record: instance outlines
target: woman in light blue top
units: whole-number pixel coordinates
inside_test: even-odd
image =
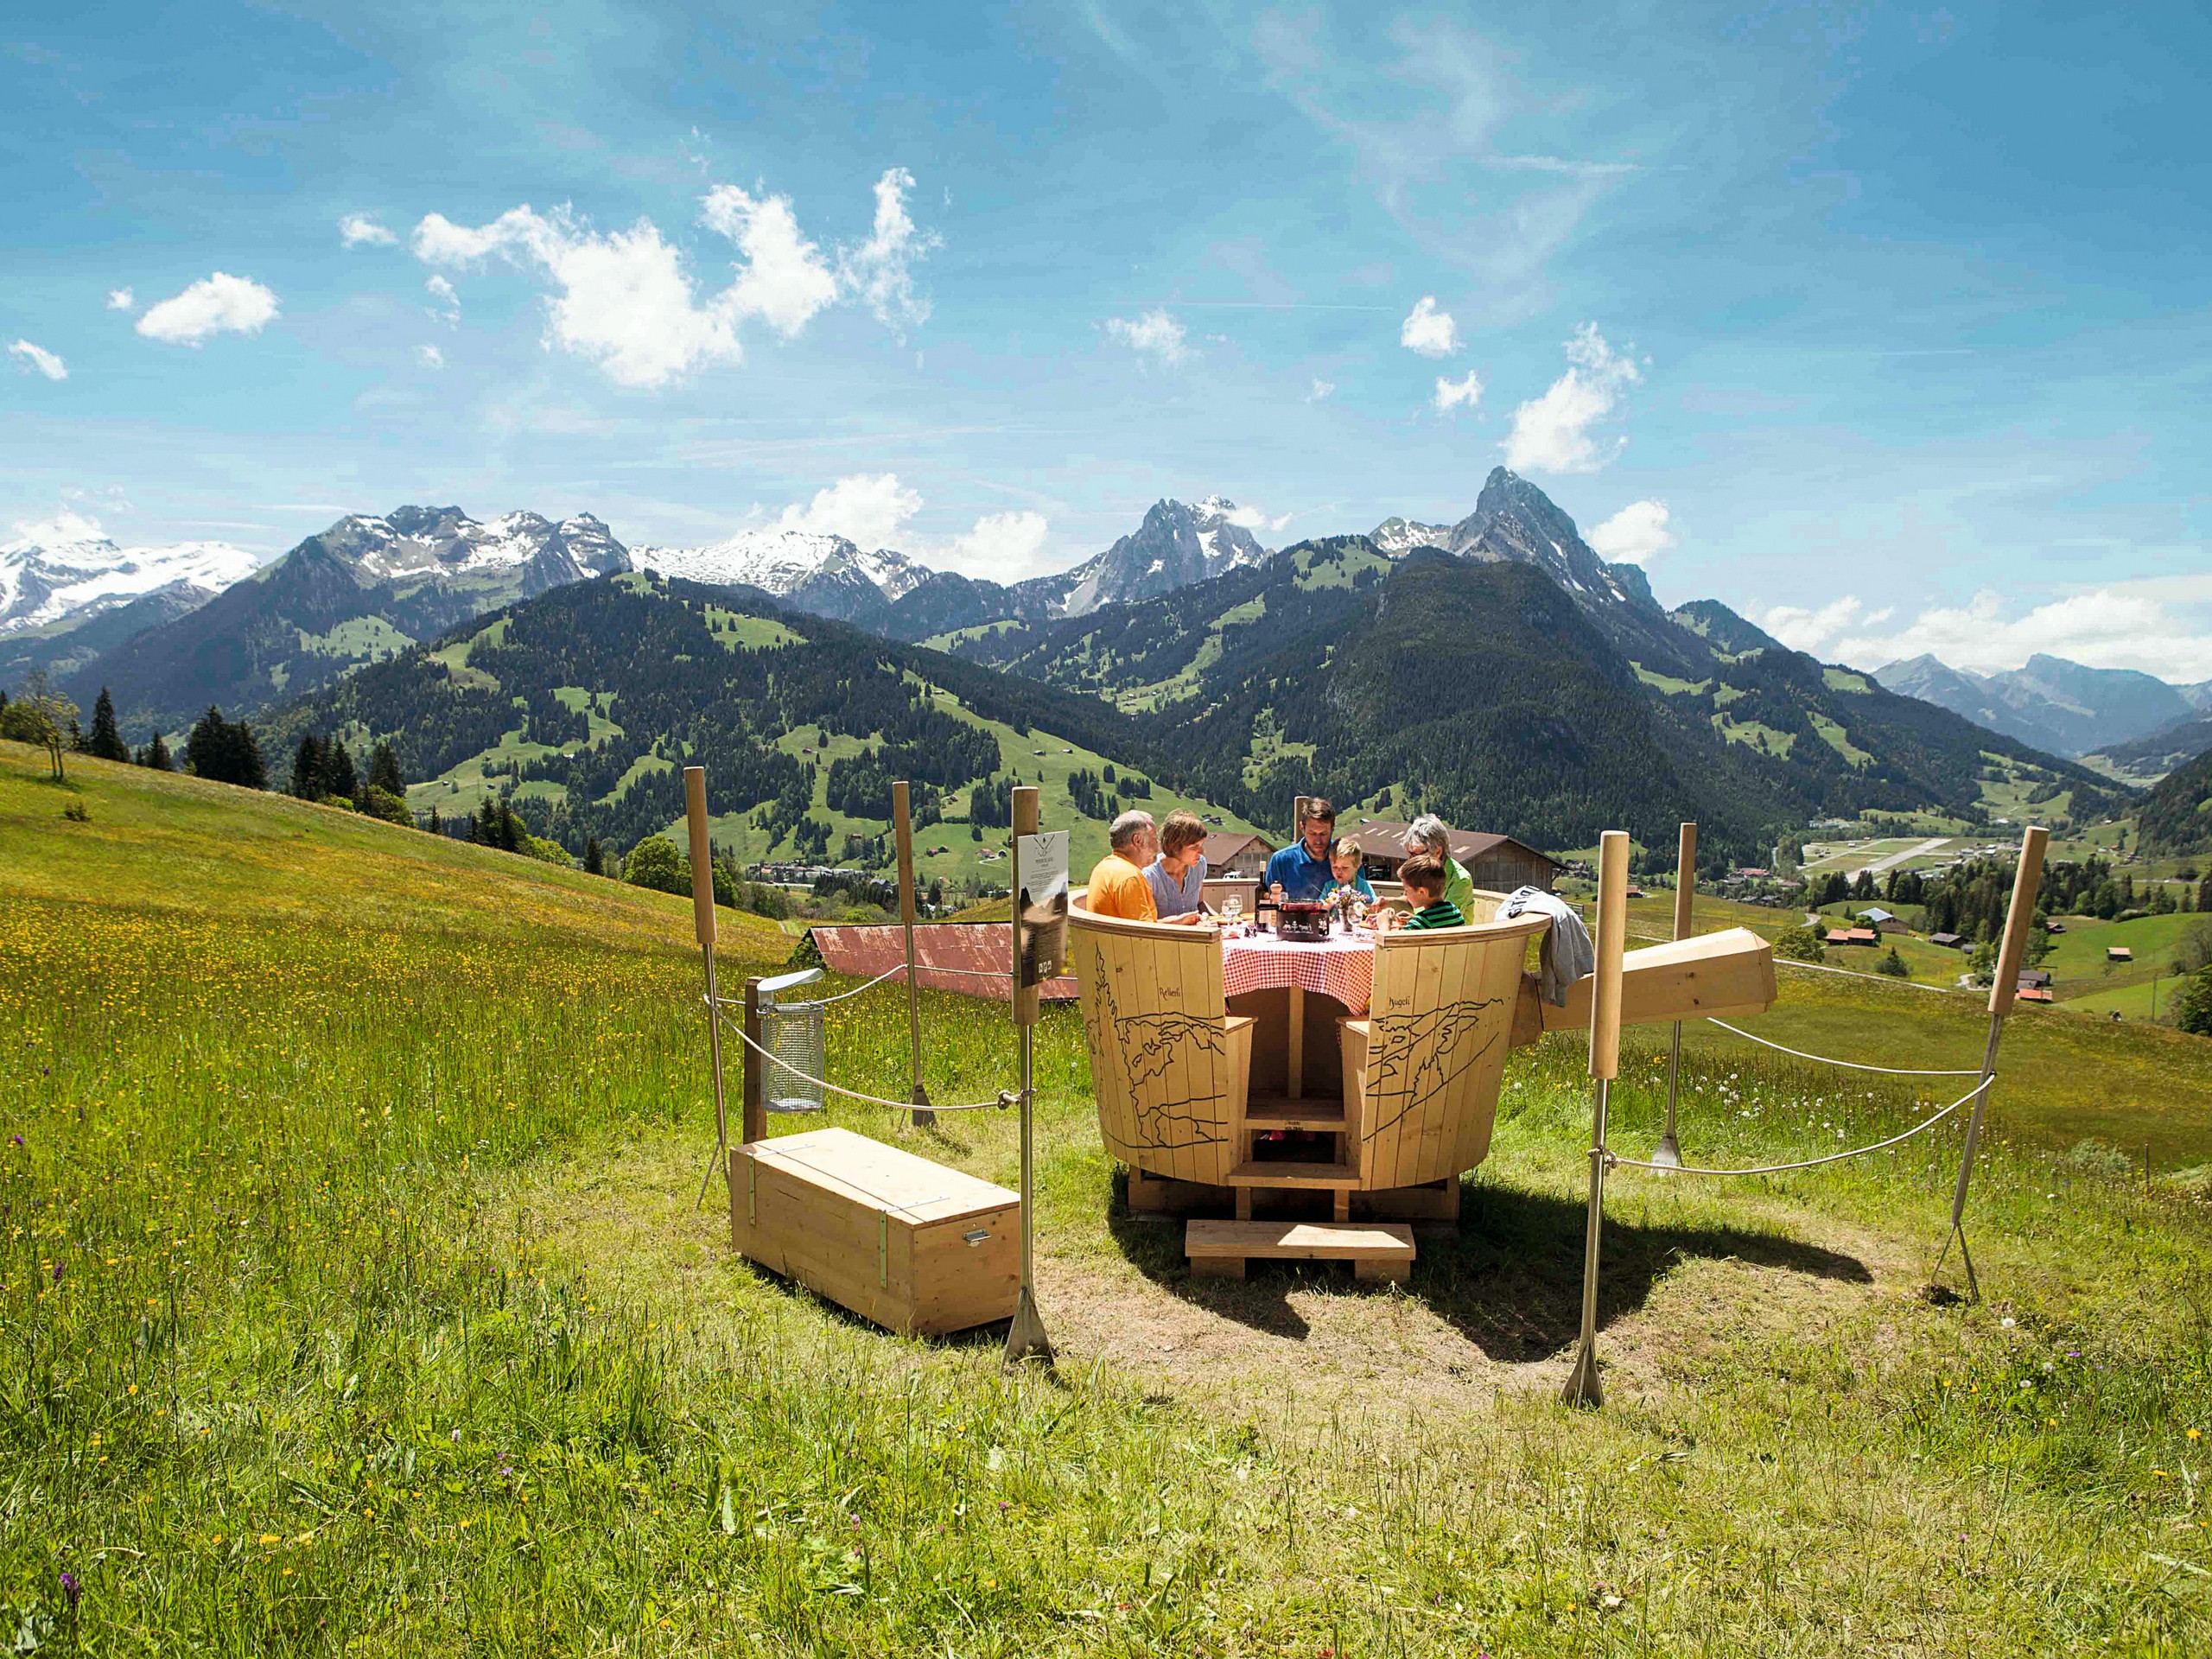
[[[1194,813],[1179,809],[1168,815],[1159,828],[1159,855],[1143,872],[1153,893],[1158,917],[1164,921],[1204,911],[1203,889],[1207,865],[1202,849],[1207,830]]]

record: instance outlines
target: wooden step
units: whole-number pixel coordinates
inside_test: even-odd
[[[1256,1129],[1309,1129],[1340,1133],[1344,1126],[1343,1102],[1331,1099],[1291,1099],[1280,1096],[1255,1096],[1248,1103],[1245,1114],[1246,1127]]]
[[[1416,1249],[1412,1228],[1403,1224],[1337,1224],[1194,1220],[1187,1224],[1185,1251],[1195,1274],[1241,1279],[1250,1259],[1349,1260],[1360,1280],[1403,1282],[1408,1276]]]
[[[1333,1163],[1306,1162],[1287,1160],[1252,1160],[1241,1163],[1229,1172],[1226,1184],[1234,1187],[1313,1188],[1356,1190],[1361,1184],[1357,1172],[1347,1166]]]

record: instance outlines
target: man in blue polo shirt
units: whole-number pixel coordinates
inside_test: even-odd
[[[1300,826],[1301,840],[1272,855],[1265,871],[1268,888],[1281,887],[1282,898],[1288,902],[1317,902],[1332,878],[1330,853],[1336,814],[1331,801],[1319,797],[1306,799],[1305,816]]]

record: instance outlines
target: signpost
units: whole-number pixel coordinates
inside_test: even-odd
[[[1036,1306],[1033,1292],[1034,1175],[1033,1171],[1033,1028],[1039,1016],[1040,980],[1057,974],[1065,958],[1069,892],[1066,833],[1039,835],[1038,790],[1025,785],[1012,790],[1013,847],[1009,884],[1011,891],[1012,1009],[1019,1042],[1019,1076],[1020,1213],[1020,1289],[1016,1311],[1008,1332],[1003,1363],[1009,1365],[1031,1359],[1051,1364],[1054,1352]]]

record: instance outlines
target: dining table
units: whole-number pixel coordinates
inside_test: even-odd
[[[1324,940],[1309,942],[1286,940],[1273,932],[1231,932],[1223,937],[1224,995],[1233,1011],[1238,998],[1278,989],[1288,992],[1285,1077],[1287,1098],[1304,1098],[1306,999],[1310,994],[1326,997],[1356,1018],[1366,1014],[1372,992],[1376,947],[1372,935],[1363,928],[1350,934],[1332,932]]]

